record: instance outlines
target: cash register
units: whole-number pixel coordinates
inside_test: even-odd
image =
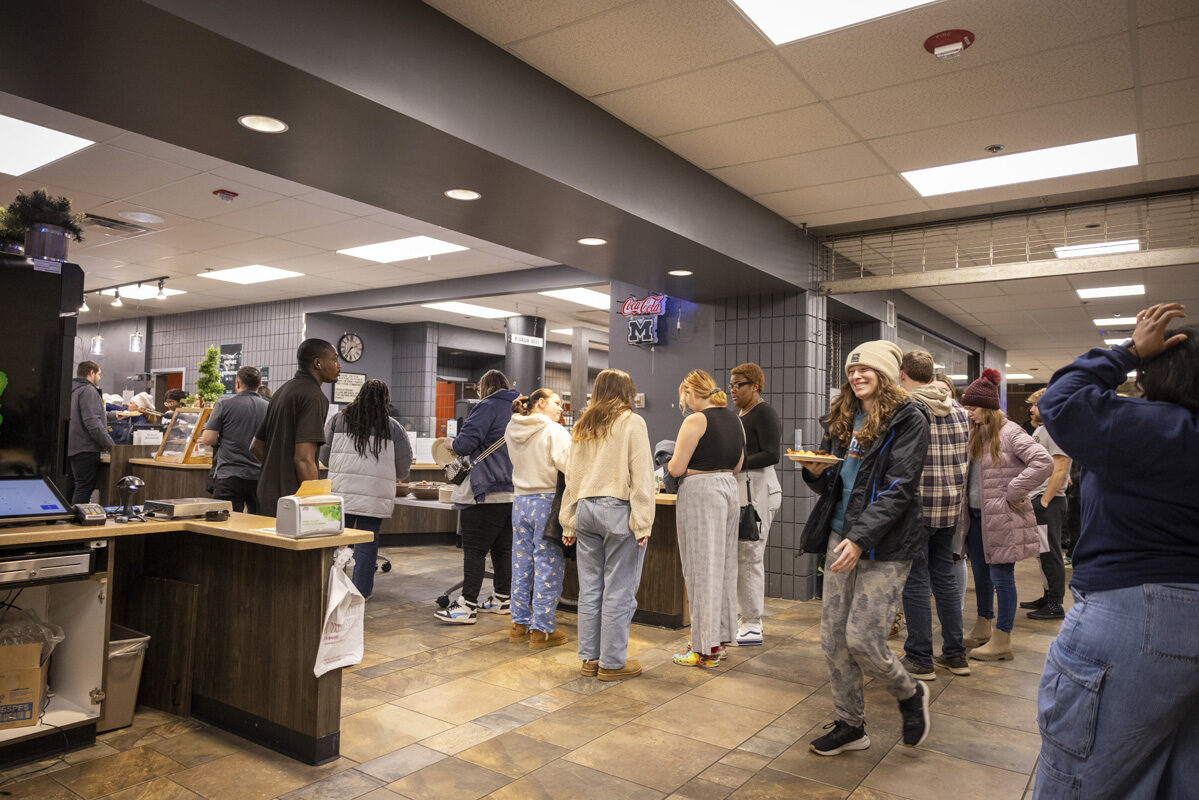
[[[73,507],[65,498],[56,485],[44,476],[0,476],[0,526],[46,522],[74,521],[84,525],[105,525],[106,517],[104,508],[97,504],[81,504]]]

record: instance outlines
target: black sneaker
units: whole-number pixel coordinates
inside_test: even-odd
[[[1035,600],[1022,602],[1018,606],[1023,609],[1030,609],[1034,610],[1043,608],[1048,602],[1047,598],[1043,594],[1041,597]]]
[[[824,756],[833,756],[846,751],[866,749],[870,747],[870,741],[865,732],[864,725],[856,727],[850,725],[842,721],[838,720],[825,726],[825,730],[831,730],[831,732],[814,740],[810,744],[810,750],[814,753]]]
[[[900,661],[900,665],[910,674],[915,678],[922,681],[935,681],[936,677],[934,669],[932,664],[924,665],[918,664],[905,656]]]
[[[929,693],[922,683],[917,682],[916,694],[905,700],[898,701],[899,708],[902,719],[904,744],[910,747],[919,746],[926,738],[930,729],[929,704]]]
[[[964,656],[960,656],[952,658],[948,658],[943,655],[938,655],[934,657],[934,664],[948,670],[954,675],[967,676],[971,675],[971,670],[968,659]]]
[[[1065,614],[1064,609],[1059,603],[1047,603],[1042,608],[1028,612],[1027,617],[1034,620],[1057,620],[1064,619]]]

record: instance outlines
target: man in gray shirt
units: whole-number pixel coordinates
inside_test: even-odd
[[[89,502],[95,483],[101,459],[101,452],[111,450],[115,443],[108,432],[106,415],[102,398],[98,387],[102,368],[96,362],[84,360],[78,364],[77,375],[71,384],[68,439],[68,476],[67,493],[72,504]]]
[[[1053,459],[1054,468],[1049,478],[1031,493],[1033,506],[1037,524],[1046,528],[1048,551],[1040,554],[1040,561],[1046,587],[1042,598],[1019,604],[1024,608],[1031,609],[1027,616],[1032,619],[1045,620],[1064,619],[1063,601],[1066,584],[1062,537],[1067,509],[1066,491],[1071,463],[1071,459],[1053,440],[1042,423],[1037,403],[1045,390],[1041,389],[1028,398],[1031,422],[1036,426],[1032,437],[1047,450]]]
[[[221,500],[229,500],[235,512],[258,513],[256,494],[260,468],[259,462],[250,454],[250,445],[257,430],[267,413],[268,401],[257,393],[262,380],[259,370],[254,367],[246,366],[239,369],[235,378],[235,394],[219,401],[210,415],[202,436],[202,443],[217,448],[214,467],[213,498]]]

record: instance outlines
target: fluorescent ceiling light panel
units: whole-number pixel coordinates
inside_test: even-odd
[[[458,301],[448,301],[422,304],[422,307],[460,315],[488,319],[497,319],[517,316],[517,312],[510,312]]]
[[[918,6],[930,4],[931,0],[857,0],[845,3],[809,3],[792,0],[732,0],[740,9],[775,45],[779,45],[857,24],[873,19],[898,13]]]
[[[1031,374],[1023,373],[1011,373],[1006,376],[1008,380],[1030,380],[1034,378]]]
[[[900,173],[917,192],[925,197],[1028,182],[1138,165],[1136,134],[1121,136],[911,171]]]
[[[158,288],[156,283],[152,285],[144,284],[140,286],[134,284],[103,290],[101,294],[114,297],[118,291],[123,299],[145,299],[158,298]],[[168,296],[179,295],[187,292],[164,287],[163,292]]]
[[[568,336],[573,335],[573,328],[567,328],[563,329],[551,329],[550,332],[555,334],[566,335]]]
[[[220,280],[243,285],[303,276],[303,273],[261,265],[250,265],[241,267],[200,273],[198,277]]]
[[[391,263],[467,250],[464,246],[454,244],[425,236],[416,236],[339,250],[337,253],[380,263]]]
[[[585,288],[564,289],[550,290],[539,292],[539,294],[597,309],[604,310],[608,309],[611,301],[608,294]]]
[[[1136,325],[1136,317],[1117,317],[1113,318],[1106,318],[1094,319],[1093,322],[1097,327],[1120,327],[1127,326],[1131,327]]]
[[[1104,341],[1105,345],[1110,346],[1108,347],[1122,344],[1127,341],[1129,337],[1124,337],[1122,338],[1105,338]]]
[[[92,145],[93,141],[13,118],[0,115],[0,173],[18,176]]]
[[[1055,254],[1059,258],[1069,258],[1113,254],[1140,251],[1140,239],[1115,241],[1054,247]],[[1142,285],[1139,292],[1127,292],[1123,294],[1144,294],[1144,289]],[[1086,297],[1082,291],[1104,291],[1102,290],[1079,290],[1080,297]],[[1090,295],[1096,297],[1119,295],[1097,295]],[[1116,288],[1137,288],[1135,287],[1112,287]]]
[[[1128,285],[1126,286],[1120,286],[1080,289],[1076,290],[1081,299],[1089,299],[1111,297],[1145,295],[1145,285]]]
[[[957,381],[964,381],[968,379],[968,376],[964,374],[952,374],[947,376],[950,380]]]

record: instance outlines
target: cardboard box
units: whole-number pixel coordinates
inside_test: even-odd
[[[0,729],[6,729],[35,726],[38,722],[46,682],[45,671],[39,663],[42,650],[42,644],[0,645]]]

